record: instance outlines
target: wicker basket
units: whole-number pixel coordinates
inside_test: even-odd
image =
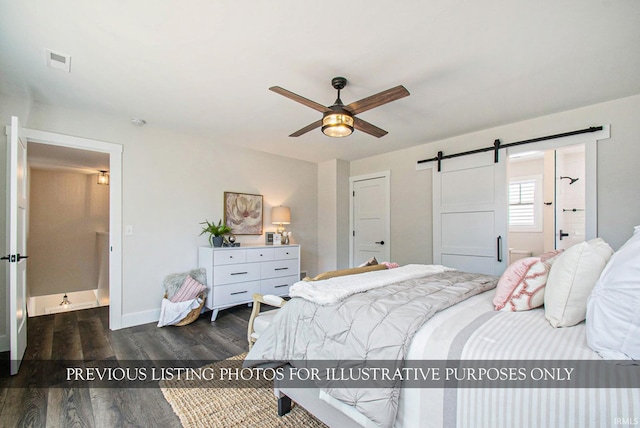
[[[200,315],[205,303],[205,293],[203,292],[197,296],[201,301],[200,305],[196,308],[192,309],[181,321],[172,325],[177,326],[184,326],[189,324],[195,321]],[[167,298],[167,294],[165,292],[164,298]]]

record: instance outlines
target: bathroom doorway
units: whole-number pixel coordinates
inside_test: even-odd
[[[586,191],[585,144],[578,144],[554,149],[516,153],[509,156],[508,169],[509,193],[508,197],[509,211],[509,263],[521,258],[537,255],[555,249],[563,249],[585,240],[586,232]]]
[[[109,305],[109,154],[86,150],[30,142],[27,158],[29,171],[29,233],[28,237],[29,259],[29,275],[27,287],[29,317]]]

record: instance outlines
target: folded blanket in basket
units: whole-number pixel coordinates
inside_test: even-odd
[[[174,325],[178,323],[188,315],[190,311],[199,307],[202,301],[202,300],[198,298],[187,301],[174,303],[163,297],[159,321],[157,326],[162,327],[168,325]]]

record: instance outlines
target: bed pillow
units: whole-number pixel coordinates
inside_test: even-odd
[[[388,268],[382,264],[375,264],[377,265],[359,267],[325,272],[318,275],[313,278],[308,277],[304,278],[304,281],[315,281],[324,280],[336,277],[356,274],[374,271],[379,270],[385,270]]]
[[[208,288],[202,284],[189,275],[187,275],[183,283],[180,288],[169,300],[174,303],[188,301],[193,300],[204,291]]]
[[[611,258],[601,275],[588,300],[586,329],[588,345],[602,357],[606,359],[627,359],[640,360],[640,226],[636,226],[634,234]]]
[[[560,251],[555,250],[535,257],[529,257],[520,259],[509,265],[501,277],[497,285],[493,301],[496,310],[513,311],[524,311],[542,306],[544,302],[544,291],[548,276],[552,265],[559,255]]]
[[[564,251],[557,259],[551,268],[544,294],[545,317],[553,327],[567,327],[575,325],[583,321],[586,316],[587,300],[605,266],[613,253],[612,248],[599,237],[573,246]]]

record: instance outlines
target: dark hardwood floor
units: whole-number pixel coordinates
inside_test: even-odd
[[[244,305],[221,311],[215,323],[210,322],[211,311],[205,313],[189,326],[157,328],[155,323],[113,331],[108,329],[108,307],[28,318],[28,344],[24,360],[80,360],[84,361],[107,360],[183,360],[216,361],[248,351],[246,332],[251,309]],[[8,353],[3,353],[0,380],[0,427],[180,427],[180,422],[158,388],[51,388],[37,387],[37,379],[47,376],[45,364],[24,364],[17,376],[8,376]]]

